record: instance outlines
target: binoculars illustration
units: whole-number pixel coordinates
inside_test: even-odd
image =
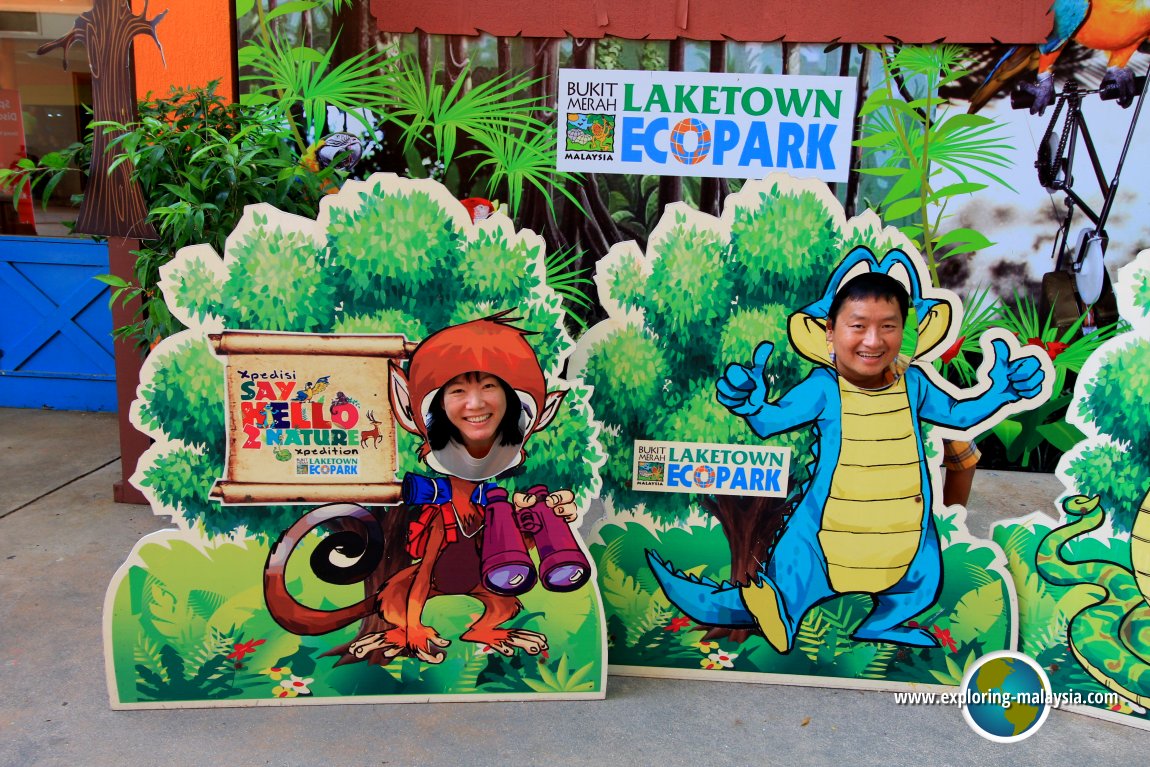
[[[484,528],[481,555],[481,575],[484,586],[494,593],[506,596],[517,596],[527,592],[540,580],[545,589],[556,592],[566,592],[578,589],[589,580],[591,570],[588,560],[578,546],[567,522],[560,518],[546,502],[549,492],[545,485],[532,486],[525,492],[537,499],[533,505],[517,510],[505,490],[492,483],[479,486],[471,500],[484,507]],[[403,495],[405,502],[412,504],[445,503],[452,499],[450,485],[444,478],[429,478],[408,472],[403,481]],[[528,552],[528,541],[533,541],[538,551],[538,569]]]

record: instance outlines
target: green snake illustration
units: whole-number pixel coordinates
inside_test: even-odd
[[[1097,681],[1108,689],[1144,706],[1150,706],[1150,496],[1149,492],[1143,499],[1132,530],[1130,542],[1133,571],[1115,563],[1101,560],[1073,560],[1064,556],[1063,547],[1073,539],[1090,533],[1103,523],[1105,515],[1097,497],[1078,495],[1067,498],[1062,505],[1069,521],[1046,535],[1037,548],[1036,563],[1040,575],[1052,584],[1069,587],[1091,597],[1092,601],[1070,619],[1067,631],[1068,645],[1081,666]]]

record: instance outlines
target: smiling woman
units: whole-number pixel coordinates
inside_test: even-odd
[[[500,436],[500,445],[518,445],[523,439],[518,413],[508,414],[508,402],[517,398],[506,382],[492,374],[473,370],[455,377],[443,386],[431,405],[432,423],[428,430],[432,449],[442,449],[450,438],[460,442],[473,458],[485,458]]]

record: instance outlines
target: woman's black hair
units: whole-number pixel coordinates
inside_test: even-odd
[[[833,298],[828,313],[828,321],[833,324],[846,301],[853,300],[879,299],[898,303],[903,323],[907,319],[909,311],[909,297],[906,289],[899,281],[885,273],[868,271],[855,276],[842,286]]]
[[[430,416],[427,428],[428,442],[432,450],[440,450],[446,447],[450,439],[463,444],[462,436],[457,428],[448,419],[443,404],[446,384],[437,391],[430,404],[428,414]],[[518,445],[524,441],[524,435],[520,423],[522,405],[518,396],[512,387],[501,378],[492,374],[500,384],[506,399],[506,410],[497,432],[500,445]],[[479,372],[471,372],[463,375],[470,381],[479,377]]]

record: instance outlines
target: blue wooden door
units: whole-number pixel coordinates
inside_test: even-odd
[[[1,237],[0,242],[0,406],[73,410],[116,411],[114,361],[107,287],[93,278],[109,271],[107,246],[93,241],[43,238]]]

